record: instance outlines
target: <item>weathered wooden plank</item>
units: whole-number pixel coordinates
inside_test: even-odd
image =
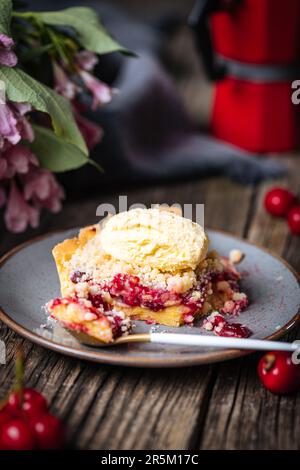
[[[205,197],[205,225],[210,228],[221,229],[242,237],[246,226],[249,212],[251,208],[251,204],[253,189],[249,186],[244,186],[244,187],[225,178],[220,178],[209,179],[205,184],[206,188]]]
[[[210,387],[212,376],[212,367],[207,366],[196,370],[187,369],[165,371],[164,373],[158,370],[141,371],[123,370],[119,378],[117,373],[111,374],[101,393],[97,395],[90,412],[90,419],[83,428],[82,432],[77,435],[77,442],[79,446],[94,448],[125,449],[159,449],[186,448],[197,423],[199,403],[203,402]]]

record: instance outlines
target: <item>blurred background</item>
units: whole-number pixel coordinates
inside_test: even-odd
[[[88,112],[86,117],[100,125],[104,131],[102,141],[92,150],[92,157],[105,169],[101,179],[101,188],[151,183],[158,181],[182,180],[217,175],[226,175],[244,184],[251,184],[283,175],[285,171],[284,159],[280,162],[274,160],[272,156],[295,150],[298,146],[299,108],[291,103],[291,83],[298,75],[300,2],[292,0],[284,7],[280,0],[148,0],[116,0],[109,2],[98,0],[29,0],[30,7],[37,10],[56,9],[72,6],[87,5],[95,8],[109,31],[123,44],[137,55],[132,57],[116,53],[103,55],[96,69],[97,76],[118,90],[112,102],[98,111]],[[85,192],[99,191],[99,176],[92,167],[88,167],[62,175],[61,180],[71,194],[80,185]],[[290,28],[283,28],[279,36],[278,28],[287,23]]]
[[[162,41],[161,59],[164,65],[173,78],[175,86],[186,107],[189,116],[194,124],[201,127],[207,128],[209,124],[210,112],[210,105],[212,97],[212,85],[204,73],[201,56],[198,54],[195,42],[194,33],[188,25],[188,19],[195,4],[195,0],[146,0],[142,1],[134,0],[115,0],[114,3],[124,9],[134,17],[148,23],[161,26],[161,30],[167,33],[164,41]],[[174,21],[172,29],[172,20]]]

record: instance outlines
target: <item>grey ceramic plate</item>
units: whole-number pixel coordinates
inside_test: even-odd
[[[51,234],[35,239],[16,248],[2,258],[0,262],[0,318],[10,327],[21,335],[36,343],[56,351],[79,358],[98,362],[140,367],[176,367],[221,361],[237,357],[246,353],[234,350],[201,349],[194,347],[146,344],[131,344],[101,348],[88,347],[79,343],[70,335],[54,323],[48,321],[43,305],[50,299],[60,295],[59,283],[55,265],[51,253],[53,246],[66,238],[70,238],[79,232],[75,229],[55,234]],[[223,232],[209,231],[211,247],[226,256],[232,248],[239,248],[247,255],[238,268],[247,274],[242,283],[243,290],[248,294],[251,301],[249,308],[241,314],[238,321],[243,323],[253,331],[253,337],[273,339],[280,337],[293,327],[299,318],[299,310],[300,289],[297,275],[287,263],[264,250]],[[200,327],[201,322],[194,327],[181,327],[179,331],[189,334],[204,334]],[[151,326],[142,322],[136,322],[135,332],[148,332]],[[178,329],[161,326],[152,327],[157,331],[178,331]]]

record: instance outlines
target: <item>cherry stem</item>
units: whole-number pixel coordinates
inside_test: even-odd
[[[15,370],[15,383],[14,390],[19,394],[21,403],[23,402],[23,398],[24,378],[24,354],[22,348],[23,347],[19,347],[16,355]]]
[[[1,399],[0,402],[0,411],[4,408],[7,402],[7,399],[5,398],[3,399]]]
[[[263,367],[265,371],[269,371],[273,366],[275,362],[276,358],[274,354],[267,354],[264,359],[264,365]]]
[[[22,347],[20,346],[17,351],[16,355],[15,368],[15,382],[14,386],[12,390],[13,391],[19,394],[21,404],[23,403],[23,399],[24,379],[24,356]],[[8,401],[8,397],[5,398],[0,400],[0,411],[4,408]]]

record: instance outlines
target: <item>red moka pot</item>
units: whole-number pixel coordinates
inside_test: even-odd
[[[300,106],[292,103],[292,82],[300,77],[300,0],[198,0],[190,17],[190,23],[195,30],[198,44],[208,76],[216,82],[211,117],[211,132],[218,138],[255,153],[281,152],[298,148],[300,141]]]

